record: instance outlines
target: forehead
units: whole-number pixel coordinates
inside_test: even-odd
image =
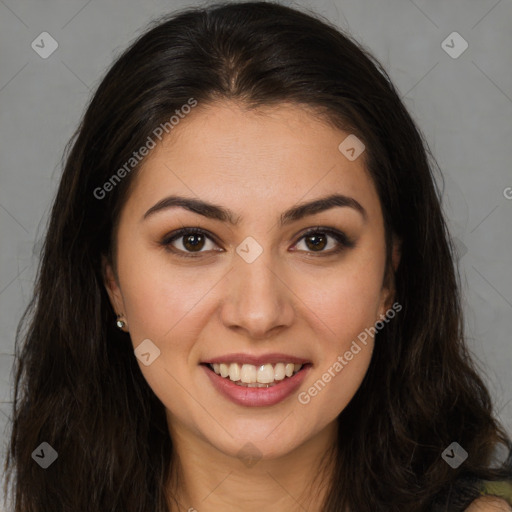
[[[141,202],[149,207],[167,193],[181,193],[230,205],[231,209],[240,211],[248,207],[263,209],[269,205],[283,207],[301,201],[336,192],[352,196],[364,203],[370,214],[379,214],[380,206],[374,185],[365,166],[364,152],[352,162],[337,148],[350,134],[334,127],[308,109],[297,105],[287,104],[250,110],[239,104],[231,102],[219,102],[207,105],[199,105],[179,122],[147,156],[132,185],[128,202]]]

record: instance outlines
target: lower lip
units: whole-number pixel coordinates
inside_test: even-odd
[[[303,381],[311,366],[310,364],[305,365],[301,370],[291,377],[286,378],[276,384],[267,388],[250,387],[242,386],[236,384],[228,378],[224,378],[217,374],[206,365],[202,364],[203,367],[214,387],[224,396],[239,405],[253,407],[274,405],[284,400],[297,390]]]

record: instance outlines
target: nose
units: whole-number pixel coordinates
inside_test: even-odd
[[[266,339],[281,331],[292,324],[295,313],[293,305],[295,297],[285,276],[282,267],[272,261],[272,256],[269,251],[264,251],[254,262],[248,263],[235,254],[234,267],[226,276],[225,299],[222,306],[221,317],[224,324],[229,329],[242,332],[245,337],[253,339]]]

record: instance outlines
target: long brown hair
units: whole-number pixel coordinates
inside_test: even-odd
[[[202,104],[225,98],[240,101],[252,108],[286,102],[309,106],[331,125],[354,134],[366,145],[365,158],[381,202],[389,250],[392,232],[403,240],[401,262],[395,274],[396,297],[403,310],[376,335],[374,354],[364,381],[350,403],[339,416],[339,433],[333,477],[322,511],[427,511],[437,504],[440,510],[461,510],[478,495],[478,481],[512,477],[511,459],[496,468],[492,461],[495,448],[504,446],[510,454],[511,442],[493,416],[491,399],[466,349],[454,252],[441,210],[435,160],[380,63],[349,36],[315,15],[268,2],[230,3],[190,9],[157,21],[117,59],[98,87],[66,152],[63,174],[52,209],[33,297],[17,330],[12,434],[6,465],[6,493],[11,482],[16,512],[167,511],[166,484],[171,474],[172,447],[163,406],[143,378],[126,335],[115,328],[115,316],[104,287],[101,266],[102,254],[113,260],[113,232],[138,164],[100,199],[97,192],[163,122],[192,97]],[[58,452],[58,461],[43,471],[30,455],[44,441]],[[455,440],[470,454],[465,462],[453,470],[440,455]]]

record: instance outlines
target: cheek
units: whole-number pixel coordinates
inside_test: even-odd
[[[149,261],[134,254],[132,258],[126,257],[124,261],[123,274],[126,278],[123,284],[123,296],[132,339],[136,343],[137,339],[152,338],[168,342],[172,340],[172,334],[197,324],[197,317],[204,307],[206,295],[215,283],[211,273],[203,273],[199,268],[192,277],[190,272],[170,265],[162,255]]]
[[[306,423],[314,422],[314,418],[321,417],[327,421],[332,420],[345,408],[357,391],[367,371],[371,359],[374,341],[372,328],[378,319],[382,295],[382,283],[385,261],[384,250],[375,245],[347,259],[330,275],[313,280],[311,275],[304,279],[301,288],[310,291],[304,298],[318,350],[319,360],[317,366],[305,386],[303,395],[298,397],[303,407],[303,419]],[[315,282],[315,287],[311,287],[311,282]]]
[[[340,413],[344,410],[357,392],[366,373],[371,359],[372,347],[370,342],[365,346],[359,343],[360,348],[353,351],[357,352],[349,362],[342,354],[332,356],[325,365],[319,367],[312,378],[305,385],[297,397],[297,415],[301,425],[305,430],[318,431],[337,418]]]
[[[357,264],[352,272],[338,274],[336,279],[329,280],[329,285],[324,287],[322,293],[311,294],[306,302],[313,313],[309,313],[317,347],[318,363],[297,399],[301,408],[301,421],[310,428],[317,428],[320,417],[323,425],[335,419],[348,404],[359,388],[369,367],[374,344],[371,330],[378,317],[381,287],[380,285],[381,273],[378,269],[367,267],[363,273]]]
[[[312,280],[312,276],[304,277],[300,289],[307,291],[300,296],[308,307],[318,318],[316,327],[330,340],[336,340],[335,344],[337,349],[341,349],[367,327],[374,325],[379,316],[379,309],[382,297],[382,283],[384,263],[377,258],[373,259],[358,255],[345,263],[329,275],[323,275],[317,279]]]
[[[172,269],[164,257],[153,258],[149,261],[139,255],[132,253],[132,257],[127,255],[122,263],[125,280],[122,284],[124,301],[129,322],[129,330],[132,343],[135,349],[145,338],[151,340],[160,350],[159,356],[148,367],[139,362],[140,369],[147,383],[162,403],[173,410],[188,410],[190,406],[190,395],[185,390],[191,374],[196,368],[194,346],[200,336],[204,321],[212,312],[206,309],[208,305],[208,292],[216,282],[211,277],[196,275],[191,279],[191,274],[176,267]]]

